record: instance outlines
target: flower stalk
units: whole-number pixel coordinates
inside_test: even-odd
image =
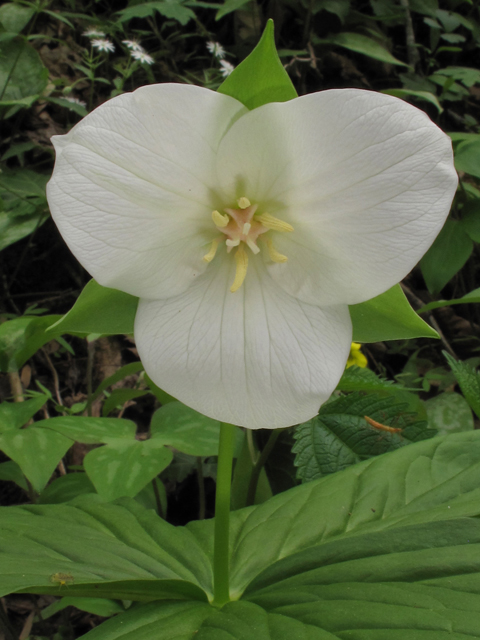
[[[218,459],[216,493],[214,540],[214,605],[220,607],[230,601],[229,584],[229,528],[230,504],[233,453],[235,436],[235,426],[221,422]]]

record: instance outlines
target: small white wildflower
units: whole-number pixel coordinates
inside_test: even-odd
[[[88,37],[104,37],[105,33],[95,28],[89,28],[81,35]]]
[[[145,52],[144,48],[142,47],[140,43],[134,40],[124,40],[121,42],[127,46],[127,47],[133,51],[141,52]]]
[[[86,102],[83,101],[75,97],[71,96],[68,96],[64,99],[71,103],[81,105],[79,106],[86,107]]]
[[[92,46],[100,51],[110,52],[114,52],[115,48],[114,44],[110,41],[106,39],[96,39],[91,41]]]
[[[154,60],[153,58],[144,51],[140,51],[134,50],[135,51],[131,51],[131,55],[134,59],[146,64],[151,65],[153,64]]]
[[[226,53],[222,45],[217,42],[209,41],[206,45],[209,52],[219,59],[223,59],[225,57]]]
[[[227,77],[228,76],[232,73],[235,68],[232,64],[227,61],[222,60],[220,61],[220,65],[221,67],[220,72],[223,77]]]

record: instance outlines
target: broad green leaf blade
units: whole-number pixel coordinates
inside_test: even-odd
[[[26,316],[14,319],[0,324],[0,372],[7,372],[15,371],[21,368],[32,355],[45,344],[59,335],[59,332],[47,332],[51,325],[57,321],[60,316],[56,315],[50,315],[48,316]]]
[[[2,103],[26,100],[30,98],[35,99],[46,87],[48,80],[48,71],[41,61],[40,57],[36,50],[32,47],[23,38],[19,37],[9,42],[0,43],[0,92]],[[0,108],[0,113],[7,117],[15,113],[18,109],[11,110],[4,106]]]
[[[148,394],[147,390],[123,388],[113,390],[103,404],[102,415],[104,418],[117,408],[121,408],[126,402],[131,401]]]
[[[38,395],[37,397],[21,402],[4,402],[0,404],[0,433],[12,429],[19,429],[24,425],[34,416],[36,412],[40,410],[49,399],[48,395]]]
[[[19,34],[34,15],[35,9],[32,7],[23,6],[13,2],[6,2],[0,9],[0,22],[5,30],[5,31]]]
[[[434,309],[452,305],[472,303],[480,303],[480,287],[470,292],[463,297],[451,300],[441,300],[429,303],[420,309],[419,308],[418,313],[423,313]]]
[[[449,218],[440,232],[433,244],[421,260],[420,264],[423,276],[430,292],[434,294],[439,293],[448,282],[463,266],[470,256],[473,249],[473,243],[460,222]]]
[[[70,311],[53,326],[52,330],[73,334],[100,334],[104,335],[127,334],[133,333],[134,320],[138,304],[138,298],[114,289],[103,287],[92,279],[85,287]]]
[[[218,454],[219,436],[220,423],[199,413],[175,400],[163,406],[152,415],[151,428],[152,439],[162,444],[169,445],[186,454],[197,456],[214,456]]]
[[[249,109],[253,109],[271,102],[283,102],[297,97],[296,91],[278,56],[275,45],[273,20],[269,20],[258,44],[252,52],[226,79],[219,88],[219,92],[232,97],[243,103]]]
[[[157,602],[136,607],[126,613],[111,619],[83,636],[84,640],[136,640],[192,640],[197,637],[197,633],[204,619],[213,613],[212,607],[206,603],[196,602],[170,602]]]
[[[438,435],[446,435],[450,433],[465,431],[469,431],[474,429],[474,422],[471,409],[465,399],[457,393],[450,392],[446,392],[425,401],[425,406],[427,413],[429,427],[438,431]]]
[[[480,512],[480,487],[478,481],[480,470],[480,432],[474,431],[433,438],[404,447],[393,452],[366,461],[339,472],[289,490],[256,507],[236,511],[231,514],[232,548],[231,575],[231,592],[233,597],[239,597],[254,577],[280,559],[332,539],[406,526],[469,516],[477,516]],[[205,521],[186,525],[196,536],[208,555],[212,555],[213,522]],[[260,548],[261,553],[251,552]]]
[[[5,431],[0,437],[0,449],[20,466],[21,470],[28,479],[36,492],[40,493],[45,487],[59,462],[66,452],[73,444],[71,440],[53,431],[41,429],[32,426],[26,429]]]
[[[62,416],[39,421],[35,423],[35,428],[55,431],[72,440],[85,444],[95,444],[107,442],[111,439],[124,439],[134,441],[136,430],[136,424],[129,420],[114,418],[97,418],[81,416]]]
[[[38,500],[39,504],[58,504],[71,501],[81,495],[95,493],[95,489],[85,472],[75,472],[61,476],[52,481],[41,494]]]
[[[474,370],[469,364],[459,361],[457,361],[447,353],[443,352],[451,368],[468,403],[479,419],[480,419],[480,372]]]
[[[12,461],[8,461],[6,462],[0,463],[0,480],[11,481],[15,482],[19,486],[25,491],[28,492],[28,486],[25,477],[20,468],[18,464]]]
[[[421,101],[425,101],[430,103],[434,105],[437,109],[439,113],[443,113],[443,109],[437,97],[433,93],[426,91],[420,91],[405,89],[400,89],[394,88],[392,89],[387,89],[380,91],[382,93],[403,99],[410,97],[416,98]]]
[[[94,449],[87,454],[84,460],[84,467],[87,474],[94,485],[96,490],[103,499],[111,501],[121,497],[134,497],[171,462],[173,456],[172,451],[153,439],[143,441],[119,439],[112,439],[104,446]]]
[[[386,49],[379,43],[371,38],[360,34],[349,32],[341,32],[333,37],[317,41],[320,43],[327,43],[336,45],[377,60],[390,64],[404,66],[408,66],[407,64],[397,59]]]
[[[372,299],[360,304],[350,306],[349,310],[353,325],[353,341],[358,342],[377,342],[386,340],[409,339],[419,337],[439,338],[437,332],[421,319],[410,306],[400,286],[396,285],[384,293]]]
[[[65,596],[59,585],[52,584],[52,575],[59,573],[71,574],[72,578],[68,585],[68,595],[72,596],[138,600],[167,597],[171,599],[205,599],[212,589],[212,572],[210,562],[192,534],[184,528],[171,526],[150,510],[145,510],[131,500],[124,501],[122,506],[105,503],[97,496],[81,496],[67,505],[32,505],[0,509],[0,593],[5,594],[22,590],[34,593],[49,593]]]
[[[81,598],[68,596],[60,599],[53,603],[49,606],[42,610],[41,615],[43,621],[68,607],[73,606],[82,611],[105,617],[109,617],[123,612],[126,610],[118,601],[100,598]]]
[[[353,393],[322,406],[318,416],[296,428],[294,436],[296,440],[293,450],[296,454],[295,464],[298,468],[298,477],[305,482],[333,473],[373,456],[397,449],[413,441],[417,441],[436,435],[436,430],[427,429],[427,424],[415,415],[405,413],[406,405],[395,401],[394,397],[381,395],[373,393],[365,396],[358,393]],[[388,431],[393,428],[399,431]]]
[[[476,135],[474,138],[465,140],[464,142],[461,142],[455,150],[455,166],[457,171],[461,171],[478,178],[480,178],[480,135]]]

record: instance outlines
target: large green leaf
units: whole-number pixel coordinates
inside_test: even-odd
[[[7,372],[15,371],[21,368],[30,357],[35,354],[37,350],[60,334],[60,332],[56,331],[47,332],[50,326],[58,320],[60,316],[56,315],[50,315],[48,316],[25,316],[13,319],[0,324],[0,372]]]
[[[463,266],[468,259],[473,249],[473,242],[466,232],[461,222],[453,219],[449,218],[440,232],[433,244],[421,260],[420,264],[423,275],[429,291],[435,294],[441,291],[448,282]]]
[[[28,6],[23,6],[13,2],[8,2],[0,7],[0,22],[5,30],[5,31],[18,34],[23,29],[33,16],[35,12],[35,8]]]
[[[466,140],[458,145],[455,150],[455,166],[458,171],[461,171],[473,176],[480,178],[480,135],[476,135],[475,138]]]
[[[82,416],[60,416],[36,422],[35,428],[41,428],[47,430],[53,430],[74,441],[86,444],[93,444],[104,443],[112,439],[124,439],[134,441],[136,430],[136,424],[129,420],[114,418],[98,418]]]
[[[349,306],[353,327],[353,340],[357,342],[374,342],[398,339],[408,339],[418,337],[438,338],[438,334],[416,314],[409,304],[400,286],[396,285],[384,293],[372,299],[360,304]]]
[[[49,398],[47,395],[39,395],[23,402],[4,402],[0,404],[0,433],[12,429],[18,429],[24,425],[42,408]]]
[[[283,102],[298,97],[295,89],[278,56],[275,45],[273,21],[269,20],[258,44],[252,52],[226,79],[219,88],[219,92],[233,97],[241,102],[250,110],[271,102]]]
[[[138,304],[138,298],[117,290],[100,286],[93,278],[86,285],[71,310],[56,323],[50,330],[73,334],[98,334],[109,335],[133,333],[134,320]]]
[[[409,66],[394,57],[388,50],[375,40],[364,35],[351,32],[342,32],[328,39],[318,40],[319,43],[327,43],[336,45],[366,56],[386,63],[396,65]]]
[[[427,400],[425,406],[427,413],[429,427],[437,430],[440,435],[445,435],[449,433],[474,430],[474,422],[471,409],[465,399],[459,394],[451,392],[445,392]]]
[[[446,352],[443,352],[451,368],[468,403],[479,419],[480,419],[480,372],[476,371],[467,363],[456,360]]]
[[[17,109],[14,105],[29,106],[35,101],[46,86],[48,81],[48,72],[42,63],[36,50],[31,47],[25,39],[19,38],[6,43],[0,43],[0,111],[6,116],[12,115]]]

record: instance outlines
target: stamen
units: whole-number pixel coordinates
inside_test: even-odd
[[[251,204],[247,197],[242,197],[237,200],[237,203],[240,209],[245,209],[251,206]]]
[[[254,241],[250,239],[247,239],[246,242],[247,246],[251,249],[254,254],[258,254],[260,252],[260,248],[256,245]]]
[[[278,252],[274,247],[271,238],[265,238],[264,241],[266,243],[270,259],[276,263],[284,263],[288,261],[288,257]]]
[[[208,252],[203,258],[203,261],[210,263],[213,259],[215,257],[218,246],[221,241],[221,239],[214,239],[211,244],[210,250]]]
[[[247,236],[251,228],[251,223],[246,223],[243,225],[243,229],[242,231],[243,235]]]
[[[275,217],[268,213],[264,213],[256,218],[262,225],[268,229],[283,232],[293,232],[294,228],[289,224]]]
[[[226,245],[231,248],[234,247],[239,246],[240,242],[240,239],[238,238],[233,240],[231,239],[227,239],[226,241]]]
[[[248,256],[243,246],[244,245],[240,245],[235,255],[236,267],[236,272],[234,281],[230,289],[231,293],[236,292],[240,288],[244,281],[246,276],[248,265]]]
[[[220,211],[214,210],[212,213],[212,218],[214,223],[217,227],[222,228],[226,227],[228,225],[229,219],[228,215],[224,215],[219,212]]]

